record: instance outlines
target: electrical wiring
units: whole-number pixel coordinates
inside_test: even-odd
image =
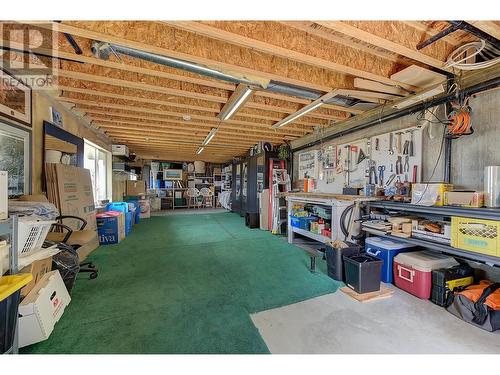
[[[471,42],[463,45],[454,50],[448,57],[444,68],[455,68],[461,70],[476,70],[490,67],[500,62],[500,51],[492,45],[488,44],[483,40],[475,42]],[[484,61],[469,63],[465,61],[475,58],[480,56]]]

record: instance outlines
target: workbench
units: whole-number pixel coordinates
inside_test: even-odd
[[[359,196],[324,193],[285,192],[278,195],[287,199],[287,216],[288,224],[287,229],[288,239],[288,243],[293,243],[295,235],[298,234],[322,243],[326,243],[337,240],[343,240],[344,236],[340,228],[340,217],[343,211],[349,206],[353,204],[357,201],[376,200],[380,198],[370,198]],[[331,224],[331,236],[327,237],[320,234],[313,233],[307,230],[291,226],[291,221],[290,217],[292,213],[292,207],[296,204],[310,204],[330,207],[332,211]]]

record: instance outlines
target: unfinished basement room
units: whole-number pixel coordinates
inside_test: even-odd
[[[0,354],[0,375],[22,371],[84,373],[123,371],[138,374],[146,368],[220,374],[336,371],[377,374],[431,371],[490,371],[500,364],[500,9],[487,2],[417,2],[404,9],[402,2],[263,2],[198,1],[163,5],[151,1],[108,4],[92,0],[81,4],[33,2],[4,4],[0,35]],[[485,357],[448,357],[453,354],[492,355]]]

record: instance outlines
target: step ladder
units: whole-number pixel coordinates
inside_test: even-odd
[[[272,214],[271,216],[272,222],[270,227],[273,234],[281,234],[285,233],[284,226],[288,221],[286,213],[287,211],[286,200],[278,196],[279,193],[291,191],[291,181],[286,169],[282,168],[272,168],[272,183],[271,194]],[[285,215],[282,215],[284,211]]]

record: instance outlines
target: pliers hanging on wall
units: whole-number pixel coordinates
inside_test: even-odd
[[[396,166],[396,174],[398,175],[403,173],[402,158],[403,157],[399,156],[397,157]]]
[[[404,173],[409,172],[409,155],[406,155],[405,157],[405,161],[403,169]]]

